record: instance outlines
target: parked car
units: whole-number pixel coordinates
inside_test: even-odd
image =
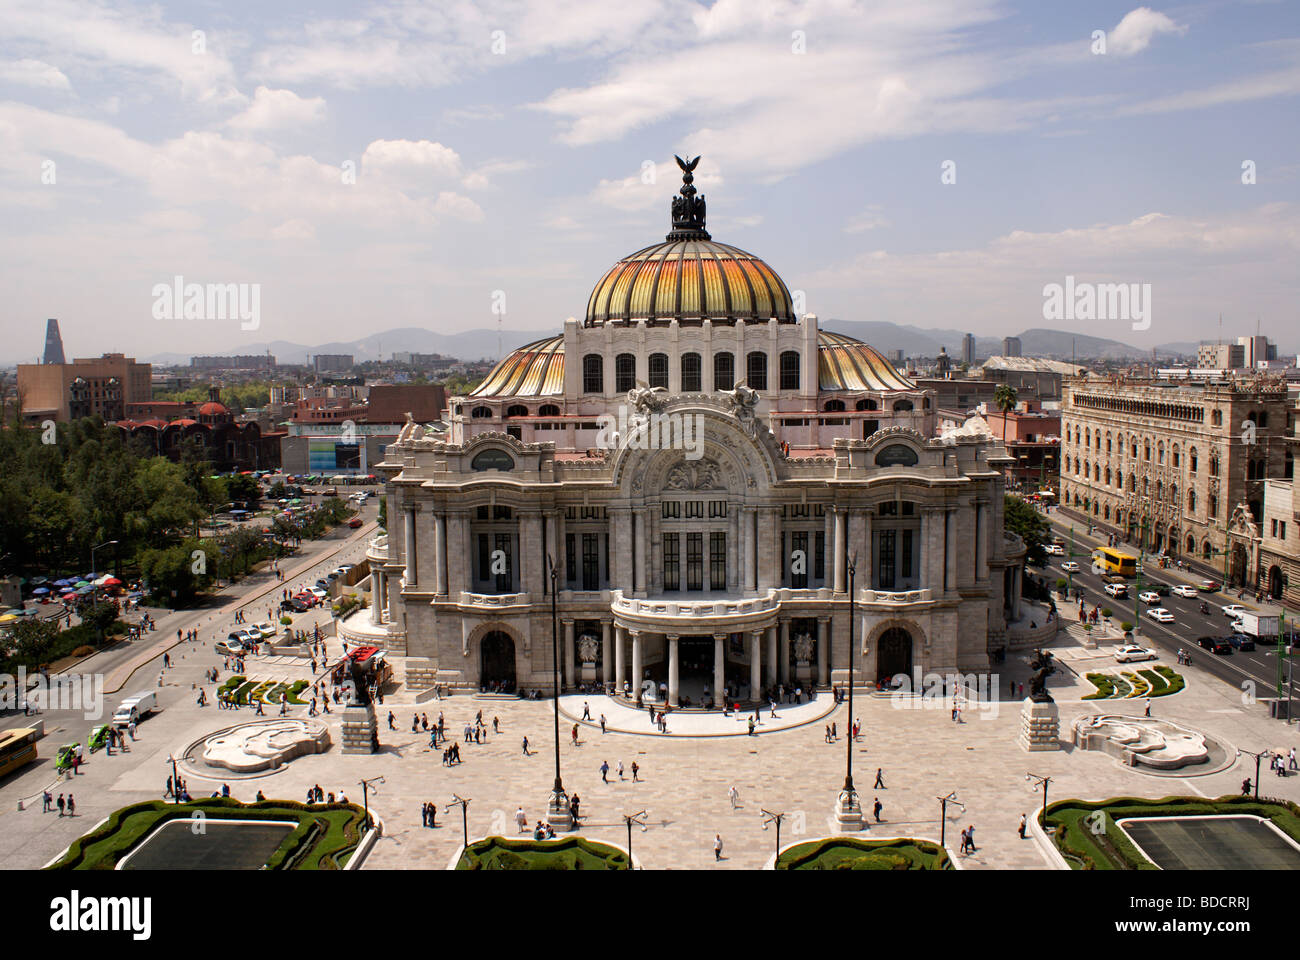
[[[276,625],[271,621],[264,621],[253,624],[251,629],[255,629],[260,633],[262,640],[273,638],[278,632]]]
[[[1127,592],[1127,585],[1122,583],[1108,583],[1104,588],[1105,593],[1114,598],[1118,598],[1126,596]]]
[[[328,591],[318,586],[310,587],[310,592],[314,595],[319,602],[323,602],[328,599],[329,595]]]
[[[1155,607],[1145,612],[1147,617],[1162,623],[1172,623],[1175,619],[1173,615],[1166,609],[1162,607]]]
[[[360,528],[364,523],[360,517],[353,517],[348,522],[348,526],[353,529]]]
[[[1077,562],[1071,561],[1065,561],[1060,564],[1062,571],[1069,573],[1078,573],[1080,570],[1080,566]]]
[[[236,640],[228,638],[229,639],[217,641],[214,647],[215,652],[220,656],[243,656],[246,652],[244,645]]]
[[[314,605],[315,601],[313,596],[309,602],[302,598],[300,594],[282,601],[280,605],[281,611],[297,612],[299,613],[304,612]]]
[[[1239,633],[1234,633],[1226,638],[1227,642],[1235,649],[1246,651],[1252,651],[1256,648],[1255,639],[1247,635]]]
[[[239,643],[245,646],[249,646],[261,639],[259,635],[255,635],[246,629],[242,629],[230,632],[228,639]]]
[[[1138,599],[1142,602],[1149,605],[1154,605],[1159,604],[1160,600],[1159,594],[1153,591],[1144,591],[1138,595]]]
[[[1114,659],[1121,663],[1156,659],[1158,655],[1155,651],[1135,645],[1124,645],[1115,650]]]
[[[1199,595],[1197,589],[1189,585],[1179,585],[1172,588],[1171,592],[1175,595],[1186,598],[1195,598]]]

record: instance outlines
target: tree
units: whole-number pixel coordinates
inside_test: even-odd
[[[1046,518],[1027,502],[1019,497],[1008,494],[1004,496],[1004,526],[1006,530],[1019,536],[1027,547],[1026,562],[1033,565],[1042,565],[1046,563],[1046,554],[1044,547],[1050,534],[1050,526]]]
[[[1016,405],[1018,401],[1018,392],[1008,384],[1002,383],[996,388],[993,399],[995,405],[1003,415],[1002,430],[1002,440],[1005,447],[1007,415]]]
[[[253,477],[240,474],[225,478],[225,488],[227,498],[232,501],[241,501],[255,504],[260,498],[260,488],[257,482]]]
[[[179,545],[144,550],[140,558],[141,573],[154,597],[178,607],[187,605],[201,589],[211,582],[219,554],[213,542],[190,539]]]
[[[30,618],[14,624],[11,633],[14,643],[14,655],[17,662],[25,664],[38,664],[46,662],[48,653],[53,647],[60,631],[56,620],[43,620],[39,618]]]
[[[93,631],[95,636],[102,642],[106,628],[117,619],[118,610],[114,604],[108,601],[95,599],[91,594],[78,600],[75,605],[75,611],[83,624]]]

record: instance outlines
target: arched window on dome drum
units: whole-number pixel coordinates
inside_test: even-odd
[[[633,354],[624,353],[617,356],[615,360],[615,390],[619,393],[624,393],[631,390],[635,387],[636,359]]]
[[[904,399],[895,402],[892,409],[896,412],[903,412],[912,411],[914,407],[913,403],[909,400]]]
[[[541,416],[560,416],[560,408],[554,404],[544,404],[539,408],[538,413]]]
[[[767,390],[767,379],[768,357],[765,352],[755,351],[748,354],[747,359],[746,381],[748,386],[753,389],[763,391]]]
[[[475,406],[471,411],[471,419],[481,419],[490,418],[492,415],[492,411],[489,407],[483,406]]]
[[[856,410],[861,411],[871,411],[878,410],[879,406],[876,400],[868,398],[857,400]]]
[[[603,378],[603,357],[598,354],[589,354],[583,357],[583,389],[585,393],[604,393]]]
[[[785,390],[800,390],[800,355],[794,351],[786,351],[780,354],[780,389]]]
[[[698,392],[702,391],[702,367],[700,354],[692,352],[681,355],[681,391],[685,393]]]
[[[505,412],[505,417],[509,418],[529,416],[529,412],[527,407],[519,404],[508,406]]]
[[[715,391],[730,390],[735,387],[735,378],[734,355],[729,352],[721,352],[714,355],[714,378],[713,387]]]
[[[648,383],[651,388],[657,387],[668,388],[668,358],[666,354],[656,353],[649,356]]]
[[[827,412],[838,412],[846,410],[843,400],[833,399],[826,402],[823,409]]]

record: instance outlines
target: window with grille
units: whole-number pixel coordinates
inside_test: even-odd
[[[808,570],[809,566],[808,543],[808,533],[804,531],[793,531],[791,535],[791,572],[790,581],[793,588],[802,589],[808,587]],[[795,557],[803,556],[802,562],[796,564]]]
[[[686,590],[691,591],[698,591],[703,589],[703,533],[688,533],[686,537],[687,541],[687,583]]]
[[[877,583],[880,590],[894,590],[895,582],[895,559],[896,531],[890,530],[881,530],[879,540],[879,559]]]
[[[681,356],[681,392],[700,392],[702,387],[701,358],[700,354],[691,352]]]
[[[599,546],[598,533],[582,533],[583,548],[582,563],[582,590],[599,590]]]
[[[616,391],[621,393],[632,390],[635,386],[636,360],[633,354],[619,354],[615,359]]]
[[[727,515],[727,503],[724,499],[723,501],[709,501],[709,518],[725,518]]]
[[[819,581],[824,581],[825,577],[825,531],[816,531],[814,538],[814,577]]]
[[[666,389],[668,385],[668,358],[666,354],[656,353],[649,356],[648,369],[648,382],[650,387],[661,387]]]
[[[603,393],[603,357],[598,354],[587,354],[583,360],[583,388],[585,393]]]
[[[710,589],[715,590],[725,590],[727,586],[727,561],[726,536],[725,532],[717,531],[710,533]]]
[[[685,501],[685,517],[689,519],[694,518],[704,518],[704,501]]]
[[[566,583],[572,582],[576,580],[576,536],[574,533],[566,533],[565,538],[566,543],[565,546],[566,555],[565,560],[565,577]]]
[[[768,358],[766,353],[756,351],[748,354],[746,375],[747,384],[750,388],[761,391],[767,389],[767,374]]]
[[[714,355],[714,390],[730,390],[734,388],[735,382],[735,376],[734,355],[729,352],[723,352]]]
[[[675,519],[680,518],[680,502],[676,501],[664,501],[661,505],[661,516],[666,519]]]
[[[785,351],[780,356],[780,384],[782,390],[798,390],[800,386],[800,357],[798,353],[793,351]]]
[[[663,578],[665,591],[676,591],[680,589],[680,534],[663,534]]]

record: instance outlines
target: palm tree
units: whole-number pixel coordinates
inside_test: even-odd
[[[1016,405],[1018,401],[1018,394],[1016,389],[1005,383],[996,388],[993,399],[995,405],[1003,415],[1002,432],[1002,439],[1005,447],[1005,439],[1007,420],[1007,415]]]

